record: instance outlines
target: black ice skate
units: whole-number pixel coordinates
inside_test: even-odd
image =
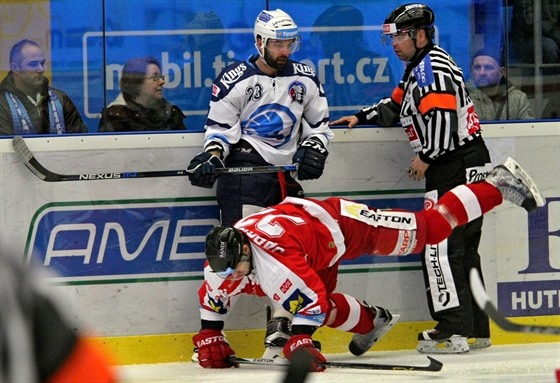
[[[264,344],[265,346],[265,351],[262,358],[269,359],[273,359],[281,355],[283,347],[292,335],[290,330],[291,322],[288,318],[282,317],[268,319]]]

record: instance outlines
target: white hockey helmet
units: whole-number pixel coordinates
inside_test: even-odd
[[[263,47],[266,47],[267,42],[269,39],[280,40],[288,40],[295,39],[291,49],[292,53],[297,51],[299,49],[301,40],[297,26],[291,17],[287,13],[280,9],[274,10],[263,10],[256,19],[254,29],[255,45],[257,41],[257,36],[261,36]]]

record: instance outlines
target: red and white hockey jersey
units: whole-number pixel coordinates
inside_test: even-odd
[[[416,239],[417,215],[413,213],[376,210],[362,204],[334,197],[322,201],[288,197],[280,204],[263,210],[242,219],[234,226],[246,234],[251,244],[253,271],[250,275],[236,281],[225,280],[219,277],[207,265],[204,271],[205,281],[199,292],[201,308],[201,319],[222,322],[240,293],[265,295],[281,304],[285,309],[295,315],[293,324],[321,326],[330,308],[329,296],[336,288],[338,265],[342,259],[352,259],[365,254],[383,253],[396,255],[412,253],[418,241],[423,246],[423,239]],[[388,250],[387,243],[392,243],[395,247]],[[404,232],[407,238],[396,238]],[[384,240],[378,241],[380,234]]]

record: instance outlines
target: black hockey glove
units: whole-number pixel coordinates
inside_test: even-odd
[[[294,164],[298,165],[297,179],[304,180],[317,179],[322,175],[324,168],[326,159],[328,155],[328,151],[319,138],[312,137],[305,140],[301,143],[292,159]]]
[[[207,152],[202,152],[195,156],[188,165],[187,170],[190,181],[192,185],[207,188],[212,188],[214,183],[217,179],[216,168],[223,168],[224,165],[220,158]]]

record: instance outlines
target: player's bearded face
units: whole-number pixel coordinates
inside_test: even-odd
[[[264,58],[267,64],[272,68],[280,72],[284,69],[288,59],[288,55],[282,52],[274,51],[268,48],[264,50]]]

